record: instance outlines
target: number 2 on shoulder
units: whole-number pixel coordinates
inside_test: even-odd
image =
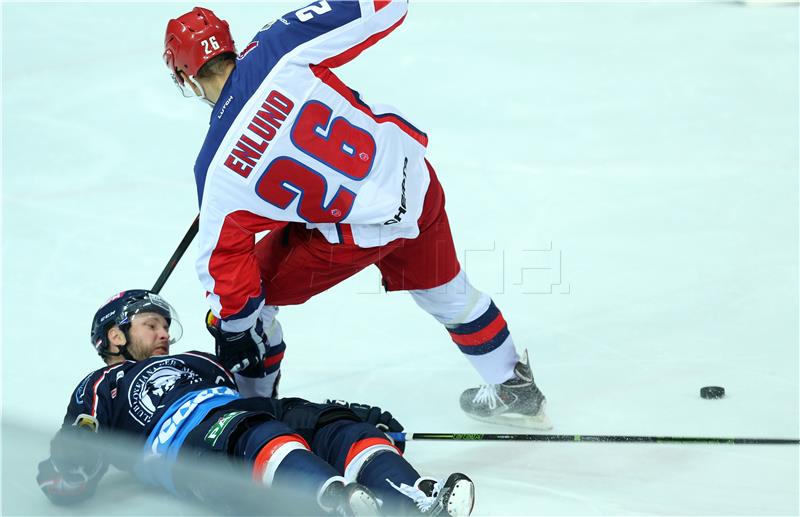
[[[321,1],[299,10],[295,12],[295,14],[300,22],[305,22],[310,20],[316,15],[321,15],[331,11],[332,8],[327,0],[321,0]]]

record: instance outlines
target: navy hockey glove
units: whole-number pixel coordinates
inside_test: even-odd
[[[397,421],[390,412],[382,410],[380,407],[357,403],[351,403],[341,400],[329,400],[325,403],[341,405],[347,407],[357,415],[362,421],[373,425],[381,431],[385,433],[392,432],[403,432],[404,426]],[[396,442],[388,435],[386,437],[403,453],[405,448],[405,441]]]
[[[266,337],[263,332],[261,319],[257,320],[254,326],[247,330],[239,332],[231,332],[222,330],[220,321],[209,311],[206,318],[207,328],[215,340],[215,352],[224,367],[235,373],[250,377],[260,377],[263,370],[263,358],[266,352]]]
[[[86,415],[80,415],[73,426],[61,428],[51,442],[51,457],[38,465],[37,481],[42,491],[53,503],[61,505],[72,504],[86,499],[93,494],[108,465],[96,444],[92,443],[97,425],[96,420]]]

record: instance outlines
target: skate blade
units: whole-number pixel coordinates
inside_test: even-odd
[[[452,517],[469,516],[473,510],[474,504],[474,485],[472,481],[467,478],[458,481],[453,487],[445,504],[445,508],[448,515]]]
[[[466,413],[470,417],[476,420],[497,425],[504,425],[545,431],[553,429],[553,425],[545,413],[542,411],[536,415],[530,416],[526,415],[514,414],[509,415],[505,414],[487,417],[483,417]]]

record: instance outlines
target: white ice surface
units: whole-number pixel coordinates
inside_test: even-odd
[[[799,436],[798,276],[798,7],[746,7],[733,3],[416,3],[401,29],[338,73],[367,99],[393,104],[430,136],[429,157],[443,182],[458,252],[474,284],[490,293],[503,311],[519,347],[528,348],[557,433],[793,437]],[[192,167],[210,113],[200,102],[180,99],[160,59],[166,19],[191,8],[192,4],[2,3],[2,25],[2,405],[3,417],[37,429],[25,440],[3,436],[3,514],[54,514],[34,484],[35,461],[46,454],[46,438],[60,423],[70,391],[99,362],[88,342],[90,317],[103,300],[121,289],[151,286],[197,211]],[[797,446],[668,445],[414,442],[406,455],[424,473],[467,472],[477,483],[476,515],[799,515],[800,460]],[[437,323],[419,311],[407,295],[380,293],[377,271],[371,269],[304,304],[281,311],[287,344],[282,395],[367,401],[390,409],[413,432],[511,432],[467,419],[456,405],[460,391],[480,381]],[[214,348],[203,327],[205,302],[193,269],[193,247],[162,291],[181,313],[186,334],[176,350]],[[104,481],[98,499],[74,513],[184,513],[189,511],[155,492],[141,493],[120,473]],[[216,2],[207,5],[229,20],[240,43],[292,5]],[[700,386],[725,385],[725,400],[700,400]],[[30,459],[10,461],[12,450]]]

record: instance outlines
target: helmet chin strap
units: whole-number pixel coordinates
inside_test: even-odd
[[[130,353],[127,348],[127,345],[119,345],[118,348],[119,352],[114,353],[106,351],[105,354],[107,356],[112,356],[116,357],[121,356],[127,360],[136,361],[136,360]]]
[[[214,107],[215,103],[209,100],[201,83],[193,76],[188,76],[183,84],[176,80],[176,84],[184,97],[189,98],[195,97],[212,107]],[[199,96],[191,86],[192,84],[199,92]]]
[[[200,95],[196,95],[199,99],[207,104],[213,108],[216,104],[212,102],[207,98],[206,93],[201,83],[192,76],[189,79],[195,86],[200,91]]]

